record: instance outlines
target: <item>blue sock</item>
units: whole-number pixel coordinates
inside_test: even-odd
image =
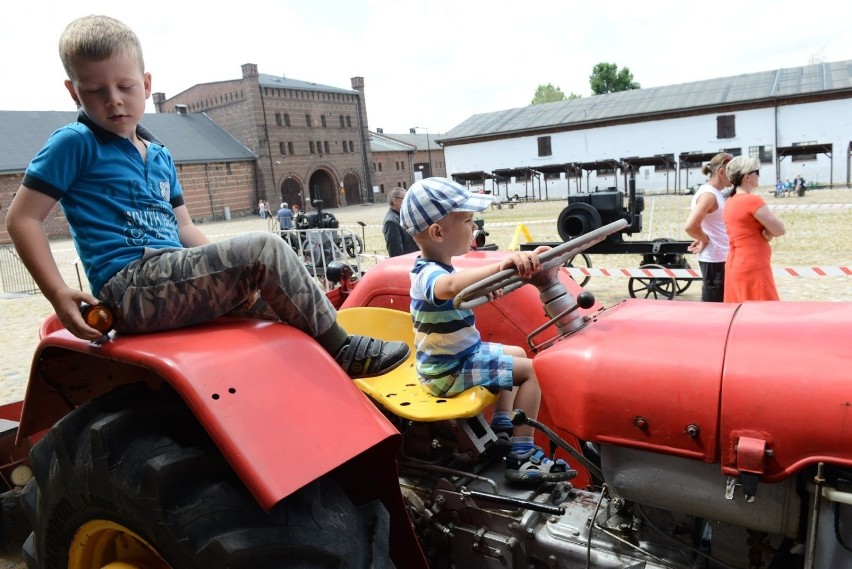
[[[509,417],[509,412],[505,411],[494,411],[491,421],[491,429],[497,431],[510,431],[513,429],[513,425]]]
[[[511,453],[520,455],[526,453],[534,447],[534,438],[531,436],[513,436],[511,442]]]

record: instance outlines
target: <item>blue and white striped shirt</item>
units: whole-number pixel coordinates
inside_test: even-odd
[[[427,381],[455,374],[465,359],[479,350],[481,343],[480,334],[475,326],[475,318],[472,309],[460,310],[453,307],[452,299],[445,300],[435,298],[435,284],[438,278],[452,273],[456,270],[451,266],[418,257],[411,272],[410,309],[414,326],[416,355],[416,368],[421,380]]]

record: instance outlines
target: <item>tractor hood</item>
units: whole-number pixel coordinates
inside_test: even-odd
[[[584,440],[721,463],[723,474],[736,475],[747,471],[769,482],[783,479],[805,465],[822,461],[850,466],[852,461],[852,351],[848,348],[852,330],[852,303],[759,302],[732,304],[638,300],[628,300],[593,317],[584,328],[537,355],[534,363],[544,397],[557,427]]]

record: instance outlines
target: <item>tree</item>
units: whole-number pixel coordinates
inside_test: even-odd
[[[590,86],[594,95],[636,89],[640,89],[640,83],[633,81],[633,75],[626,66],[619,71],[615,63],[608,63],[602,62],[595,65],[590,76]]]
[[[545,85],[539,85],[536,91],[533,99],[530,104],[533,105],[561,101],[566,100],[566,97],[559,87],[556,87],[549,83]]]

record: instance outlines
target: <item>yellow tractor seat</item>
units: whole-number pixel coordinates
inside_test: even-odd
[[[411,352],[408,359],[398,367],[383,375],[369,378],[355,379],[354,383],[367,395],[391,413],[406,419],[424,422],[473,417],[479,414],[482,410],[496,401],[497,396],[484,387],[476,386],[452,397],[435,397],[421,386],[416,374],[413,326],[410,313],[375,307],[354,307],[338,311],[337,322],[350,334],[360,334],[388,341],[404,341],[409,345]]]

